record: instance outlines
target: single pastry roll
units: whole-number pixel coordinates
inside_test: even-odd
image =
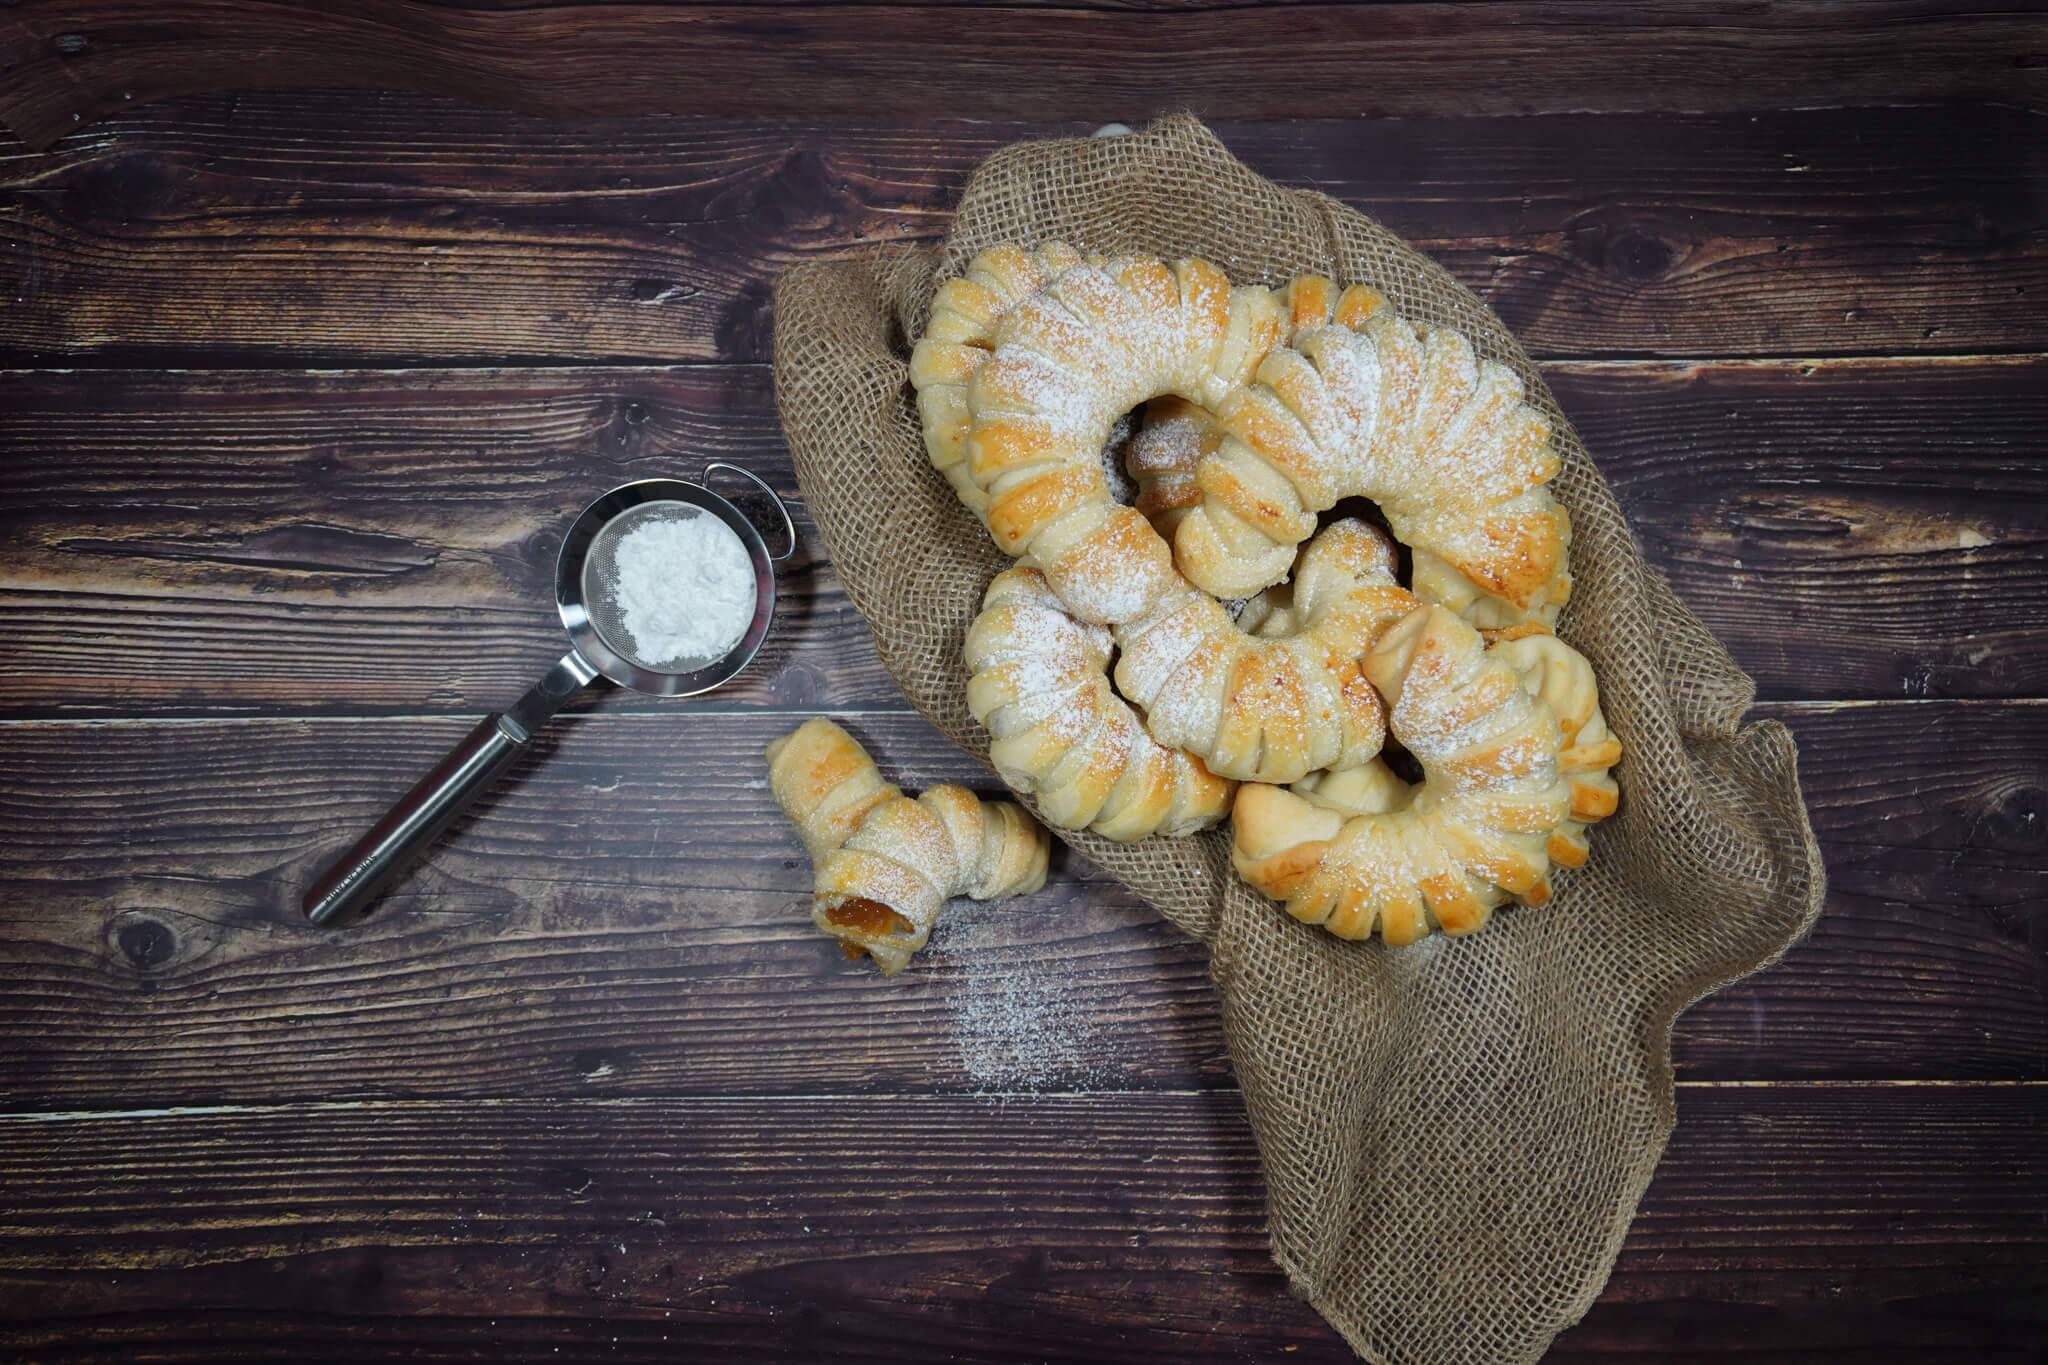
[[[838,725],[818,717],[768,745],[767,754],[771,791],[804,842],[814,864],[813,920],[821,930],[839,939],[849,955],[870,954],[885,975],[899,972],[925,943],[944,904],[956,895],[984,901],[1031,892],[1043,887],[1049,853],[1049,834],[1013,802],[984,802],[958,785],[935,786],[913,800],[883,780],[867,752]]]

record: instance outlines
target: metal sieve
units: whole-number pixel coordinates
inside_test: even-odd
[[[431,841],[445,831],[522,752],[561,706],[600,675],[623,687],[662,696],[692,696],[716,688],[741,672],[753,659],[768,634],[775,603],[774,565],[793,554],[797,538],[787,507],[767,484],[745,469],[718,461],[704,467],[704,483],[648,479],[614,488],[588,505],[572,525],[557,556],[555,595],[571,648],[510,710],[486,717],[304,893],[303,912],[316,924],[339,924],[359,917]],[[652,660],[639,656],[617,600],[615,559],[624,537],[645,522],[714,516],[740,539],[754,570],[756,607],[738,642],[716,658]],[[764,492],[780,517],[788,542],[782,553],[771,556],[759,531],[734,505],[705,485],[720,470],[742,476]]]

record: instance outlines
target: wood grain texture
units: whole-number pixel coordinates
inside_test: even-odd
[[[1167,1094],[990,1101],[947,1097],[374,1104],[0,1120],[0,1162],[15,1213],[0,1231],[0,1342],[20,1352],[125,1352],[173,1361],[269,1355],[394,1359],[684,1358],[744,1348],[749,1357],[888,1360],[1350,1360],[1348,1351],[1266,1262],[1257,1156],[1236,1095]],[[2048,1283],[2048,1166],[2042,1088],[1684,1089],[1678,1129],[1602,1300],[1552,1358],[1693,1358],[1708,1322],[1716,1351],[1765,1358],[2019,1359],[2035,1340],[2029,1305]]]
[[[47,705],[73,690],[96,695],[95,707],[176,709],[250,705],[494,709],[510,703],[564,649],[553,583],[560,538],[582,507],[612,485],[656,475],[694,477],[713,458],[748,465],[789,497],[799,520],[799,554],[781,567],[775,633],[749,672],[716,695],[717,704],[902,704],[861,622],[823,562],[778,431],[768,371],[754,366],[604,373],[524,370],[330,375],[222,373],[150,380],[124,401],[108,375],[0,375],[0,445],[30,454],[0,467],[0,541],[7,546],[0,614],[23,649],[0,689],[22,705]],[[615,691],[604,704],[654,704]]]
[[[331,373],[0,374],[0,518],[0,615],[12,647],[0,680],[0,715],[486,709],[506,704],[560,652],[551,588],[556,539],[587,499],[618,482],[734,459],[794,493],[765,368],[710,367]],[[2038,458],[2038,432],[2048,421],[2048,362],[2017,357],[1976,361],[1555,365],[1549,376],[1616,489],[1649,555],[1773,698],[2039,695],[2048,685],[2048,655],[2030,645],[2048,611],[2048,465]],[[717,704],[888,707],[902,704],[805,521],[802,551],[784,575],[780,624],[765,656]],[[605,708],[661,705],[611,693]]]
[[[1090,122],[986,123],[937,118],[849,124],[636,118],[562,124],[410,96],[321,93],[236,96],[130,109],[39,154],[0,150],[0,299],[0,364],[349,364],[766,358],[771,280],[790,263],[866,243],[935,242],[973,165],[1011,140],[1089,132]],[[1257,171],[1363,208],[1451,268],[1540,356],[1843,355],[2048,349],[2048,236],[2037,205],[2048,157],[2043,114],[1981,106],[1754,114],[1217,123],[1218,134]]]
[[[2048,618],[2048,470],[2038,432],[2048,416],[2048,360],[2031,357],[1992,361],[1685,364],[1559,367],[1552,386],[1614,488],[1647,555],[1771,697],[2038,696],[2048,687],[2048,658],[2037,623]]]
[[[1909,0],[1845,8],[1800,0],[1760,8],[1730,0],[1688,0],[1649,11],[1625,4],[1313,5],[1207,12],[1036,11],[1012,7],[619,5],[491,11],[369,0],[334,9],[252,0],[188,0],[171,11],[146,0],[27,0],[0,23],[1,119],[36,145],[131,101],[246,87],[361,86],[421,89],[550,114],[643,112],[805,117],[946,111],[966,117],[1140,118],[1190,105],[1218,118],[1680,110],[1984,100],[2039,107],[2048,102],[2048,79],[2037,59],[2048,25],[2027,7],[2001,13]]]
[[[791,570],[779,651],[708,707],[601,698],[571,717],[367,928],[339,938],[303,926],[295,892],[483,707],[502,703],[557,651],[546,589],[554,535],[587,496],[621,479],[732,457],[790,488],[765,370],[769,282],[787,264],[870,242],[935,242],[971,166],[1002,143],[1193,104],[1256,169],[1368,209],[1478,289],[1550,368],[1652,556],[1776,698],[2041,697],[2045,682],[2041,442],[2048,17],[1923,3],[1215,7],[1208,0],[896,6],[634,4],[31,0],[0,6],[0,106],[45,152],[0,137],[0,364],[103,368],[0,377],[0,1111],[0,1355],[27,1360],[1352,1359],[1267,1260],[1258,1167],[1198,949],[1080,861],[1063,857],[1043,897],[951,918],[917,970],[893,983],[841,962],[804,921],[807,870],[756,776],[760,744],[816,708],[839,709],[907,783],[986,778],[905,711],[814,543]],[[2035,1358],[2048,1286],[2046,706],[2036,701],[1897,701],[1765,705],[1793,726],[1832,885],[1827,915],[1781,965],[1692,1009],[1677,1026],[1680,1126],[1602,1300],[1551,1359],[2001,1361]],[[415,95],[210,93],[308,81],[412,85],[555,111],[687,110],[557,124]]]
[[[15,1040],[0,1080],[0,1107],[70,1109],[396,1095],[450,1096],[1187,1088],[1229,1084],[1205,955],[1115,885],[1064,853],[1044,895],[957,911],[911,975],[890,982],[843,960],[808,923],[809,866],[766,792],[760,750],[798,718],[676,707],[654,715],[569,718],[364,928],[340,934],[310,928],[296,910],[300,888],[466,727],[462,719],[0,725],[0,827],[0,1030]],[[2048,901],[2048,706],[1924,703],[1780,710],[1802,745],[1804,783],[1830,875],[1829,913],[1784,964],[1698,1006],[1679,1022],[1676,1059],[1682,1078],[2039,1077],[2048,1051],[2048,978],[2039,953]],[[911,790],[947,779],[1000,788],[915,716],[873,713],[847,721]]]

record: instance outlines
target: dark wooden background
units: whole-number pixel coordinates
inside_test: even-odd
[[[583,501],[615,482],[732,458],[793,491],[765,368],[777,271],[863,242],[933,242],[974,162],[1003,143],[1193,106],[1257,169],[1362,206],[1451,267],[1522,334],[1616,488],[1649,554],[1759,681],[1758,713],[1791,725],[1832,884],[1826,916],[1780,967],[1695,1007],[1677,1029],[1678,1131],[1605,1293],[1557,1359],[2032,1360],[2048,1332],[2048,560],[2048,24],[2029,7],[1542,3],[929,5],[26,3],[1,10],[0,217],[0,1307],[0,1350],[21,1358],[679,1359],[745,1349],[806,1359],[1348,1359],[1265,1258],[1260,1179],[1198,951],[1085,864],[1066,858],[1045,895],[954,927],[917,971],[890,983],[843,961],[805,923],[806,866],[763,789],[760,746],[811,713],[845,717],[907,785],[986,778],[906,710],[811,535],[787,579],[779,641],[746,681],[701,704],[594,695],[365,929],[337,937],[300,922],[300,886],[481,711],[507,702],[561,649],[548,598],[554,539]]]

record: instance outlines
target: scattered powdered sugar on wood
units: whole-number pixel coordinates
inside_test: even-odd
[[[926,954],[931,967],[952,974],[956,984],[950,998],[951,1028],[962,1066],[981,1094],[1002,1094],[1093,1086],[1103,1081],[1099,1032],[1092,1023],[1084,980],[1062,963],[1021,959],[1016,952],[1016,907],[1005,902],[961,902],[948,910]]]

